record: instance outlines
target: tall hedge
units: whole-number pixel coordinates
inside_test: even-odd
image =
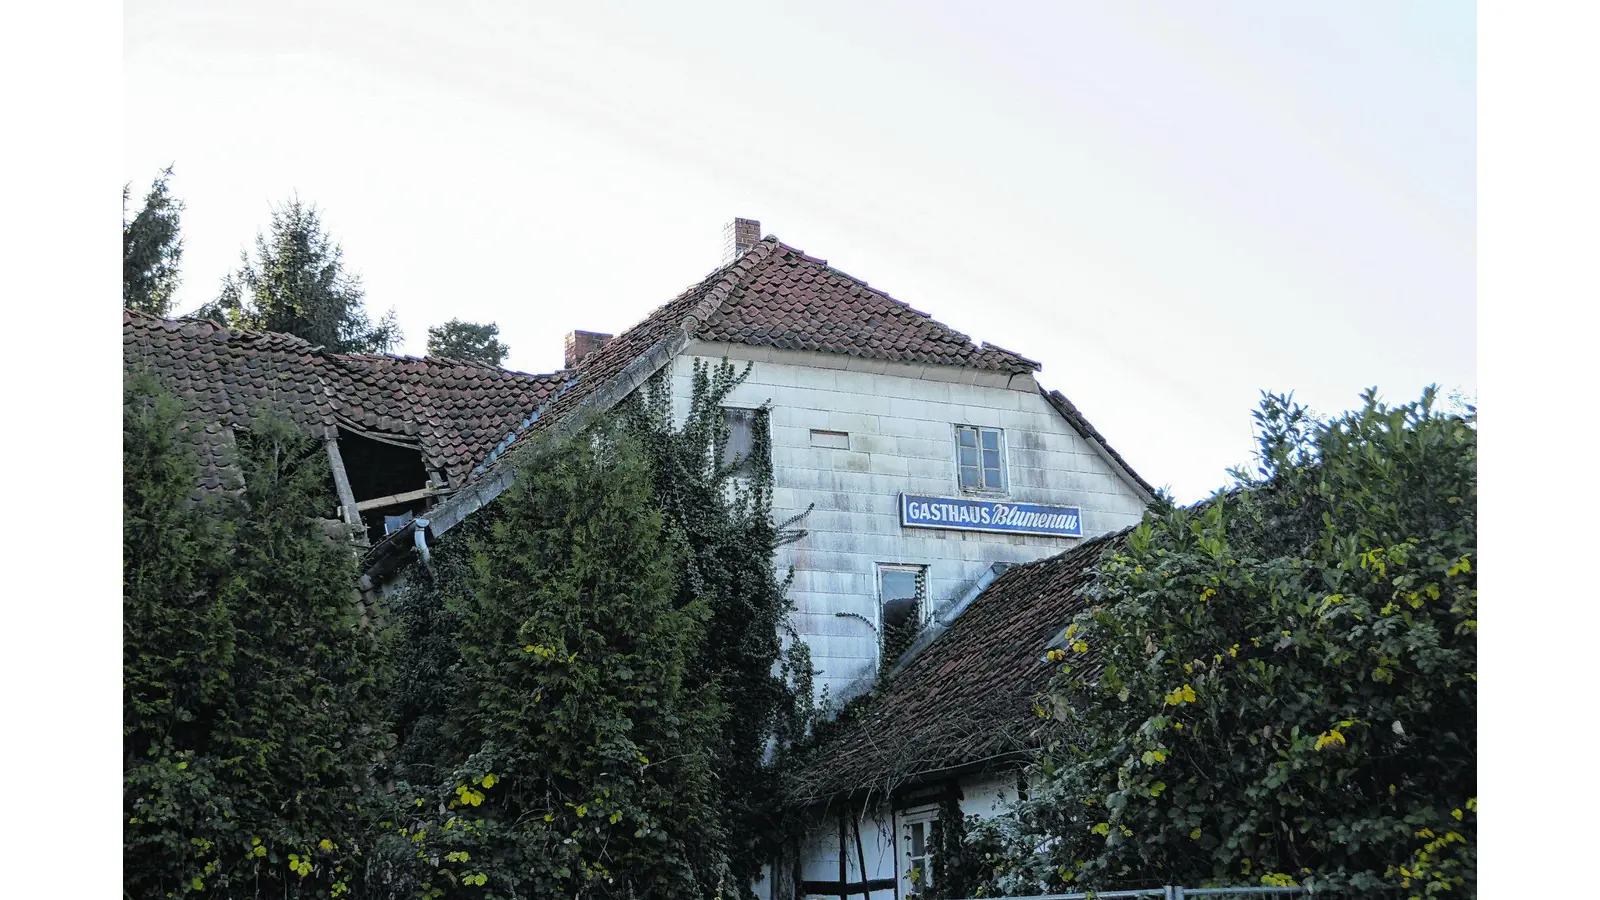
[[[780,640],[790,609],[772,559],[794,523],[773,523],[764,421],[758,412],[751,460],[727,460],[722,452],[728,436],[721,406],[743,377],[725,364],[696,367],[688,407],[675,417],[667,377],[657,376],[609,418],[572,438],[546,438],[518,452],[518,485],[444,538],[427,571],[416,569],[394,607],[404,642],[395,701],[400,745],[391,773],[406,802],[384,842],[384,870],[397,890],[475,896],[745,896],[784,834],[773,784],[774,765],[809,715],[811,665],[803,642]]]
[[[212,896],[339,896],[352,890],[373,793],[371,772],[389,738],[383,725],[386,660],[384,642],[363,620],[349,543],[318,526],[317,515],[328,506],[326,457],[287,425],[267,420],[235,441],[242,482],[236,495],[194,499],[200,476],[178,401],[137,375],[126,386],[124,416],[124,878],[127,897],[169,897],[209,891]]]
[[[728,879],[711,753],[721,701],[714,693],[689,690],[687,670],[703,638],[708,611],[704,602],[676,603],[685,547],[653,505],[649,463],[635,441],[617,429],[603,428],[523,452],[515,483],[462,539],[441,547],[432,586],[410,602],[441,603],[448,618],[437,652],[448,654],[446,685],[437,693],[426,754],[404,753],[408,774],[428,780],[397,785],[403,804],[394,826],[400,852],[389,852],[401,881],[424,896],[531,897],[710,896]]]
[[[1049,654],[1062,668],[1039,711],[1063,719],[1064,736],[1038,762],[1032,796],[1011,814],[975,828],[970,843],[988,861],[987,894],[1174,884],[1293,884],[1365,892],[1391,887],[1403,896],[1472,896],[1476,885],[1476,412],[1439,412],[1431,390],[1418,402],[1388,406],[1369,391],[1361,409],[1321,422],[1283,397],[1267,397],[1258,416],[1260,470],[1240,476],[1237,488],[1193,509],[1167,507],[1152,514],[1104,559],[1086,611],[1067,627],[1064,647]]]

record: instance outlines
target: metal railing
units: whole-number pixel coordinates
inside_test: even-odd
[[[1155,888],[1034,895],[1023,897],[1012,897],[1005,900],[1184,900],[1188,898],[1213,898],[1217,900],[1253,900],[1278,896],[1289,896],[1305,893],[1304,887],[1252,886],[1201,888],[1186,888],[1179,885]]]

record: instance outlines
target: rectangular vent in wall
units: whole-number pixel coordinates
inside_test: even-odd
[[[810,442],[811,446],[839,449],[849,449],[849,436],[847,432],[816,429],[810,429]]]

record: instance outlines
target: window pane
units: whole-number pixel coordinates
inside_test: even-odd
[[[986,469],[984,472],[985,488],[991,490],[1003,490],[1004,486],[1001,472],[997,469]]]
[[[911,856],[919,860],[925,855],[925,842],[924,823],[914,823],[910,826],[911,836]]]
[[[753,434],[755,411],[751,409],[723,408],[723,417],[729,429],[728,439],[720,454],[720,462],[725,465],[739,462],[749,458],[753,448]]]
[[[887,569],[882,571],[882,594],[885,601],[896,599],[913,599],[919,596],[917,572],[901,569]]]
[[[977,488],[980,484],[979,470],[975,466],[969,467],[960,467],[960,483],[963,488]]]
[[[999,447],[999,440],[1000,436],[998,431],[986,429],[982,431],[982,445],[985,450],[991,450],[998,451]]]
[[[1000,455],[998,451],[994,450],[984,450],[982,455],[984,468],[998,470],[1000,469]]]
[[[958,429],[959,446],[966,447],[977,448],[978,444],[977,437],[973,428],[963,427]]]

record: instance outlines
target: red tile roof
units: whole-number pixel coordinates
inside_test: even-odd
[[[531,375],[459,360],[331,353],[291,335],[231,330],[215,322],[195,319],[171,320],[123,310],[124,367],[150,371],[207,420],[206,431],[220,434],[222,428],[245,425],[266,408],[291,418],[317,436],[329,437],[337,426],[418,448],[429,468],[443,471],[450,486],[459,486],[492,448],[555,393],[568,374]],[[219,473],[208,471],[208,487],[214,487]]]
[[[1009,568],[978,596],[938,639],[849,709],[832,734],[806,753],[805,761],[785,777],[784,791],[792,803],[805,804],[866,791],[883,794],[918,778],[966,767],[1017,759],[1040,746],[1042,731],[1050,725],[1034,711],[1035,701],[1059,666],[1041,661],[1048,645],[1086,605],[1082,593],[1092,578],[1104,550],[1125,538],[1126,530],[1085,542],[1056,556]]]
[[[927,365],[946,365],[1018,374],[1036,372],[1041,364],[991,344],[974,344],[971,339],[888,295],[770,236],[734,261],[714,271],[583,360],[576,369],[577,380],[529,427],[537,429],[558,421],[675,331],[703,340],[812,351]]]
[[[141,361],[224,426],[245,423],[260,406],[270,405],[325,435],[334,424],[419,447],[429,467],[443,470],[450,487],[476,486],[443,504],[435,536],[497,494],[496,486],[509,483],[497,461],[523,433],[570,420],[580,407],[606,408],[691,338],[1013,374],[1032,374],[1040,364],[1003,348],[980,343],[817,259],[767,236],[734,261],[713,272],[584,359],[575,369],[547,375],[530,375],[472,363],[443,359],[333,354],[290,335],[232,331],[211,321],[162,319],[124,311],[125,356],[130,366]],[[1065,399],[1052,391],[1045,396],[1086,437],[1099,443],[1139,486],[1150,489]],[[397,533],[390,542],[399,547],[408,535]]]
[[[769,237],[758,246],[764,251],[754,264],[733,281],[726,295],[701,324],[695,336],[701,339],[832,353],[910,363],[956,366],[1013,373],[1031,373],[1041,366],[1013,352],[988,344],[976,345],[968,336],[931,319],[928,315],[811,256]]]

